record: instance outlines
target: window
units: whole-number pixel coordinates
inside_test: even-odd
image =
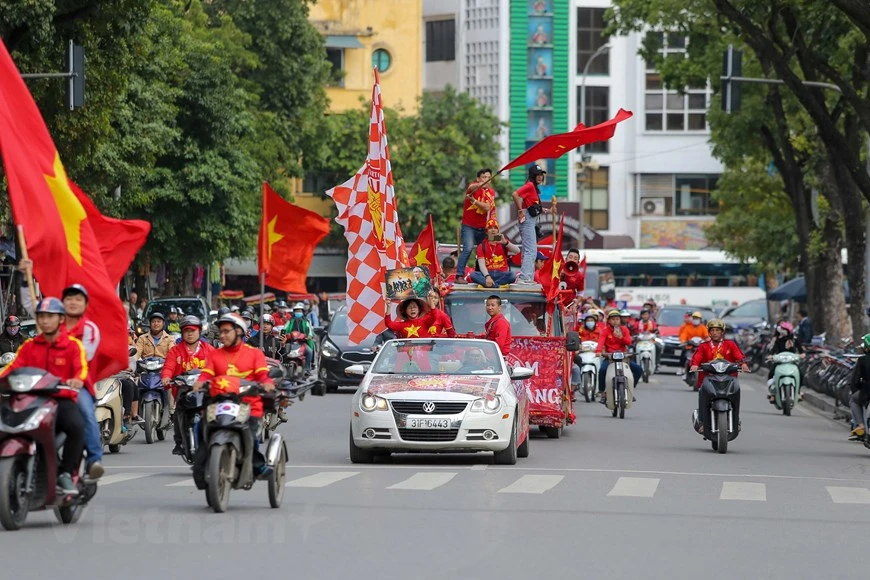
[[[578,8],[577,15],[577,74],[582,75],[587,64],[592,56],[606,41],[602,33],[605,28],[604,16],[605,8]],[[599,54],[589,66],[588,74],[605,75],[609,74],[609,54]]]
[[[669,90],[664,87],[660,73],[656,71],[654,63],[647,61],[645,77],[645,126],[647,131],[707,131],[706,114],[709,105],[710,89],[708,83],[697,87],[685,87],[683,94],[674,90]],[[659,46],[659,54],[665,59],[686,57],[687,37],[678,34],[649,33],[654,36]]]
[[[426,27],[426,62],[447,61],[451,61],[455,60],[455,20],[446,20],[428,21],[425,23]]]
[[[675,175],[675,183],[676,215],[690,216],[707,215],[716,215],[719,210],[718,203],[711,198],[711,192],[715,189],[718,175]]]
[[[607,121],[609,118],[609,87],[595,87],[585,86],[585,115],[581,114],[580,109],[582,97],[582,92],[583,87],[578,87],[577,100],[578,111],[577,120],[582,120],[587,127]],[[592,153],[607,153],[609,150],[608,145],[608,141],[601,141],[586,146],[586,151]]]
[[[332,68],[328,84],[331,86],[344,87],[344,49],[338,48],[326,48],[327,57],[327,61],[331,64]]]
[[[640,176],[638,187],[639,193],[638,213],[643,217],[674,216],[673,206],[674,200],[674,174],[644,174]]]
[[[597,170],[587,170],[578,174],[578,179],[582,192],[583,223],[596,230],[609,230],[609,205],[608,168],[602,167]]]
[[[377,68],[381,72],[387,72],[391,66],[391,55],[387,50],[379,48],[374,51],[372,55],[372,66]]]

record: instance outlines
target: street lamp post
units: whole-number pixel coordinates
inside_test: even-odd
[[[610,50],[611,46],[608,44],[604,44],[595,51],[590,57],[584,67],[581,83],[580,106],[580,123],[585,124],[586,86],[586,82],[589,69],[594,60],[602,54]],[[585,229],[583,213],[583,198],[585,193],[586,179],[586,165],[588,161],[585,154],[586,145],[582,145],[580,149],[580,155],[584,176],[581,185],[579,199],[579,219],[580,237],[579,244],[582,251],[585,247]]]

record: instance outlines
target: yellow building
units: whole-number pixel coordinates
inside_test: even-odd
[[[328,57],[336,70],[341,71],[341,77],[327,92],[331,105],[331,110],[337,112],[360,107],[360,98],[369,101],[374,80],[373,67],[378,66],[384,106],[402,109],[407,114],[416,112],[418,98],[422,93],[422,53],[423,41],[422,0],[318,0],[316,4],[310,5],[309,19],[325,37]]]

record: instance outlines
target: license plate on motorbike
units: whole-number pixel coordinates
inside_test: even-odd
[[[239,413],[240,408],[240,404],[230,403],[220,403],[216,410],[216,415],[228,415],[233,417],[237,417]]]
[[[674,355],[676,356],[680,356],[682,353],[682,349],[675,349],[674,351]]]
[[[451,423],[449,419],[421,418],[408,418],[406,421],[406,427],[412,429],[450,429]]]

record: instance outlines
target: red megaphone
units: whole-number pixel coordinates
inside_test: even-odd
[[[563,268],[561,277],[566,289],[583,292],[585,283],[585,277],[580,271],[580,265],[576,262],[565,262]]]

